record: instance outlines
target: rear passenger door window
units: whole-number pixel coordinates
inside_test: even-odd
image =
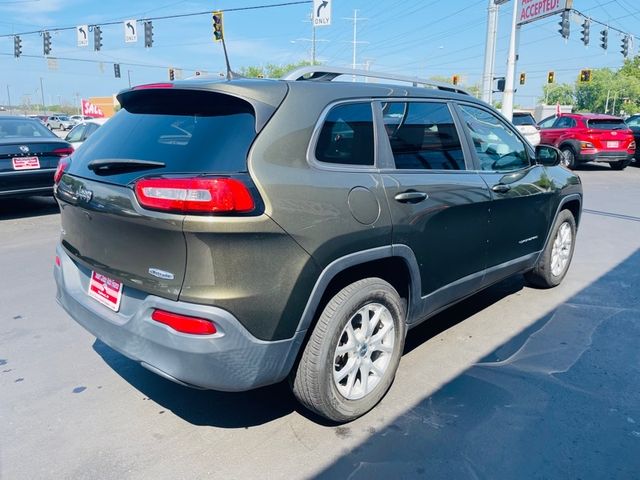
[[[480,166],[480,170],[502,172],[522,169],[531,166],[531,161],[526,146],[510,128],[500,119],[495,115],[483,109],[467,105],[460,105],[459,107],[462,118],[469,132]]]
[[[369,102],[361,103],[343,104],[335,106],[330,110],[325,119],[319,135],[315,153],[316,159],[321,162],[326,163],[353,166],[374,166],[374,134],[372,108]]]
[[[400,170],[465,170],[465,163],[460,140],[449,107],[446,103],[424,102],[390,102],[382,104],[383,119],[385,128],[393,155],[396,168]]]

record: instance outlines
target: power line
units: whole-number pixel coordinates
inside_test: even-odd
[[[297,1],[285,2],[276,4],[239,7],[221,10],[225,12],[234,12],[265,9],[304,4],[311,4],[313,0],[299,0]],[[153,21],[207,15],[211,15],[212,10],[205,11],[150,17],[141,18],[140,21]],[[34,34],[39,34],[43,31],[54,32],[75,30],[77,26],[73,26],[44,28],[39,30],[0,35],[0,38],[29,35]],[[100,26],[119,25],[123,21],[110,21],[108,22],[91,24],[91,26]]]

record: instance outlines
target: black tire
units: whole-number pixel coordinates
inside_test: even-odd
[[[560,164],[572,170],[577,167],[576,154],[574,150],[571,146],[565,145],[560,148],[561,153],[561,157]]]
[[[564,278],[569,268],[575,248],[576,230],[576,223],[572,213],[568,210],[562,210],[559,214],[554,225],[547,245],[541,255],[536,266],[524,275],[529,285],[541,288],[551,288],[560,284]],[[552,256],[555,243],[561,228],[566,222],[571,230],[571,243],[566,264],[561,271],[554,274],[552,270]]]
[[[619,171],[623,170],[628,166],[630,162],[628,161],[621,161],[617,162],[610,162],[609,164],[612,170],[615,170]]]
[[[378,278],[367,278],[351,284],[341,290],[326,304],[306,345],[297,369],[293,372],[292,389],[295,396],[305,407],[321,416],[336,422],[347,422],[359,417],[373,408],[384,396],[392,384],[403,350],[406,331],[406,308],[396,290],[387,282]],[[367,356],[367,350],[358,349],[358,354],[346,353],[341,357],[337,357],[336,348],[344,343],[348,336],[345,330],[347,323],[357,322],[360,310],[377,305],[385,307],[391,316],[384,314],[387,322],[393,322],[393,331],[389,330],[394,342],[386,362],[382,375],[377,376],[377,382],[367,394],[363,384],[373,380],[362,381],[362,371],[360,366],[354,369],[352,387],[354,388],[360,374],[359,387],[366,392],[362,398],[350,399],[341,393],[336,383],[342,382],[334,379],[334,370],[339,374],[341,368],[347,368],[348,361],[365,363],[361,355]],[[367,380],[376,376],[372,369],[367,372]],[[376,352],[372,347],[369,356],[371,360]],[[373,324],[372,338],[378,332]],[[344,360],[345,364],[341,367],[337,360]],[[347,375],[347,383],[351,379],[351,375]],[[375,361],[385,354],[380,353]],[[382,325],[381,321],[376,325]]]

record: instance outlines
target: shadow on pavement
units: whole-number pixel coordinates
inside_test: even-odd
[[[224,428],[245,428],[266,423],[295,411],[316,423],[326,426],[336,425],[306,410],[295,400],[286,382],[247,392],[234,393],[196,390],[176,384],[147,370],[134,361],[127,358],[97,339],[92,347],[113,370],[135,388],[152,400],[191,424],[214,426]],[[463,301],[412,330],[407,339],[404,353],[408,353],[434,336],[477,313],[503,298],[522,289],[524,282],[522,276],[516,276],[505,280]]]
[[[638,478],[640,470],[640,332],[640,253],[639,249],[625,261],[434,393],[421,401],[349,453],[340,458],[320,474],[320,478],[445,478],[449,479],[574,478],[578,479]]]
[[[198,390],[179,385],[161,377],[145,369],[136,362],[120,354],[98,339],[93,344],[94,349],[114,371],[135,388],[150,399],[193,425],[227,428],[246,428],[266,423],[291,413],[298,407],[286,383],[282,383],[247,392],[234,393]]]
[[[20,197],[18,198],[12,198],[4,199],[0,198],[0,221],[13,219],[34,217],[55,214],[59,213],[59,208],[53,197]]]

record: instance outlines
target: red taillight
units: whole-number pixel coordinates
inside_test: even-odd
[[[230,178],[153,178],[136,181],[135,190],[138,201],[144,207],[149,209],[185,213],[244,213],[252,211],[256,206],[248,188],[241,181]]]
[[[68,168],[71,162],[71,160],[65,157],[58,161],[58,164],[56,170],[54,174],[54,183],[57,184],[59,183],[63,175]]]
[[[155,321],[166,325],[179,332],[197,335],[208,335],[215,334],[217,331],[214,323],[208,320],[195,317],[192,317],[160,310],[154,310],[151,317]]]
[[[61,261],[59,256],[57,254],[55,257],[55,262],[56,266],[60,267],[61,265]]]
[[[73,147],[62,147],[64,148],[60,148],[54,149],[51,153],[55,156],[62,157],[66,157],[72,154],[74,151]]]
[[[631,141],[629,145],[628,150],[634,150],[635,152],[636,148],[636,143],[635,141]]]
[[[172,88],[174,84],[170,83],[154,83],[150,84],[146,84],[135,86],[134,85],[133,90],[157,89]]]

